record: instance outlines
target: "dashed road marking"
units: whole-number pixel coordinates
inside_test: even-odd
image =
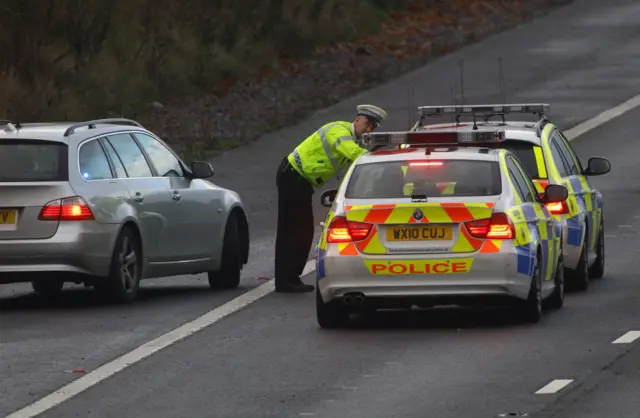
[[[630,331],[625,334],[612,342],[612,344],[626,344],[634,342],[636,339],[640,338],[640,331]]]
[[[617,226],[620,228],[632,228],[632,225],[624,224],[620,225]]]
[[[557,379],[552,381],[548,384],[537,391],[535,394],[553,394],[558,392],[570,384],[574,379]]]
[[[183,325],[101,366],[89,373],[27,406],[9,415],[4,418],[32,418],[74,397],[111,376],[171,345],[211,325],[267,295],[276,289],[272,280],[263,284]],[[602,113],[566,131],[565,135],[569,140],[573,140],[586,133],[639,106],[640,106],[640,94],[621,104]],[[306,275],[315,271],[315,260],[311,259],[307,263],[302,275]]]

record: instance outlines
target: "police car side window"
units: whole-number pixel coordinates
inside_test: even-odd
[[[517,167],[514,161],[511,157],[507,157],[507,166],[509,169],[512,178],[515,182],[520,190],[522,196],[524,201],[529,202],[535,202],[536,200],[531,190],[528,186],[525,178]]]
[[[534,202],[539,200],[539,197],[537,193],[537,190],[526,169],[517,159],[513,160],[514,165],[518,168],[523,180],[529,191]]]
[[[555,133],[553,140],[565,161],[568,169],[569,175],[574,175],[579,174],[578,170],[576,166],[575,161],[572,157],[570,152],[562,142],[560,138]]]
[[[559,172],[560,176],[565,177],[569,175],[570,171],[568,164],[565,160],[554,138],[550,142],[550,148],[552,155],[552,157]]]
[[[583,171],[581,163],[577,155],[564,135],[560,132],[556,130],[557,140],[560,147],[563,152],[567,157],[572,166],[572,174],[576,175],[580,175]]]

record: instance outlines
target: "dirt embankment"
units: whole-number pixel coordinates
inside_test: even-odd
[[[71,120],[116,116],[137,118],[192,158],[206,149],[221,149],[239,145],[363,89],[384,82],[455,48],[521,22],[571,0],[182,0],[13,0],[0,15],[0,117],[23,121],[64,119]]]

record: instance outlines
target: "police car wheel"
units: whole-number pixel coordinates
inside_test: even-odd
[[[589,283],[588,255],[588,240],[586,235],[584,242],[582,246],[582,250],[576,270],[570,271],[570,275],[572,284],[577,290],[583,291],[589,288]]]
[[[208,281],[211,289],[229,289],[236,288],[240,282],[242,265],[241,252],[241,244],[238,221],[234,213],[229,218],[225,230],[220,270],[208,272]]]
[[[330,329],[343,328],[349,325],[350,313],[345,307],[338,303],[334,302],[324,303],[318,288],[316,288],[316,306],[317,322],[321,328]]]
[[[532,279],[528,298],[520,303],[520,313],[523,320],[533,323],[537,323],[541,319],[542,313],[542,278],[540,266],[540,256],[538,256]]]
[[[564,267],[563,260],[562,255],[558,261],[554,279],[555,285],[554,291],[547,301],[547,306],[552,309],[558,309],[562,307],[564,302]]]
[[[605,253],[604,232],[604,228],[603,221],[601,221],[600,228],[598,234],[598,239],[596,251],[596,259],[594,263],[589,270],[589,276],[593,278],[602,278],[604,274],[605,262]]]

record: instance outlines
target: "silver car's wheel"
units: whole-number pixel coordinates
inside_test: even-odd
[[[107,278],[96,283],[96,287],[100,290],[105,292],[114,302],[129,302],[133,300],[137,297],[141,276],[142,259],[139,240],[136,234],[129,228],[124,228],[116,242],[112,258],[110,273]]]
[[[241,279],[242,260],[241,259],[241,245],[238,221],[237,216],[233,214],[229,218],[225,230],[222,259],[221,262],[220,270],[208,272],[208,278],[209,284],[212,289],[230,289],[238,287]]]

